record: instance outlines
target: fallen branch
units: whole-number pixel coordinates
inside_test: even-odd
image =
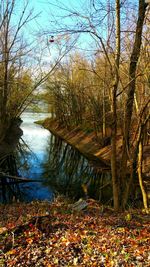
[[[3,177],[8,177],[6,178],[10,179],[8,178],[16,180],[19,182],[19,181],[22,182],[43,182],[43,180],[32,179],[24,178],[26,177],[21,177],[10,175],[6,173],[2,172],[0,172],[0,176],[4,176],[2,177],[0,177],[1,180]]]

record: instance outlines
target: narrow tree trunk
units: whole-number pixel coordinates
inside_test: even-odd
[[[105,104],[105,87],[103,83],[103,118],[102,122],[103,120],[102,125],[102,138],[105,138],[106,136],[106,119]]]
[[[138,173],[139,183],[141,190],[143,199],[143,203],[146,213],[149,213],[148,206],[147,195],[143,184],[142,173],[142,161],[143,153],[143,149],[142,140],[139,144],[139,148],[138,159],[138,171],[137,169]]]
[[[8,127],[8,118],[6,110],[7,108],[8,90],[9,89],[8,82],[8,73],[9,55],[9,49],[8,47],[9,41],[8,39],[9,31],[10,16],[11,16],[9,9],[9,3],[10,2],[6,1],[6,5],[5,16],[3,23],[3,27],[4,31],[2,34],[4,34],[4,41],[2,45],[2,54],[3,78],[3,85],[1,89],[1,91],[0,98],[1,96],[0,105],[0,128],[1,126],[0,133],[0,143],[4,139],[6,131]]]
[[[117,125],[117,111],[116,113],[117,107],[117,102],[116,104],[117,99],[116,94],[117,96],[117,91],[119,80],[119,73],[120,53],[120,0],[116,0],[116,49],[115,68],[115,77],[113,89],[112,94],[112,119],[111,138],[111,145],[112,149],[111,156],[111,172],[112,176],[113,194],[114,208],[117,212],[118,211],[120,207],[119,200],[119,182],[117,172],[117,164],[116,149],[116,145]]]

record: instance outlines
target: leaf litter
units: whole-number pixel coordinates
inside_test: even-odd
[[[0,267],[9,266],[9,267],[30,266],[40,267],[44,266],[49,267],[70,266],[113,267],[130,266],[149,267],[150,257],[150,252],[149,248],[150,242],[150,231],[149,216],[143,213],[139,210],[133,210],[127,213],[115,213],[111,208],[103,207],[97,202],[93,200],[87,200],[88,204],[83,211],[76,211],[72,209],[71,201],[61,196],[59,196],[56,200],[51,203],[46,201],[40,202],[36,201],[31,203],[18,203],[10,205],[0,205]]]

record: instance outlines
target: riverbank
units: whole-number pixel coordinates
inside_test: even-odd
[[[149,249],[150,236],[149,229],[149,216],[137,210],[130,210],[130,213],[115,213],[110,208],[101,206],[98,202],[91,199],[87,200],[88,206],[83,210],[79,212],[72,209],[73,206],[71,201],[61,196],[50,202],[15,203],[10,205],[0,205],[0,245],[0,266],[7,266],[11,267],[24,266],[43,266],[47,267],[76,266],[95,267],[136,266],[141,266],[148,267],[150,258]]]
[[[88,159],[91,164],[99,171],[103,173],[106,171],[107,172],[111,172],[111,145],[107,145],[103,147],[102,146],[97,140],[94,132],[88,132],[84,131],[79,127],[74,128],[70,130],[60,126],[58,122],[49,118],[47,118],[47,119],[39,123],[41,124],[41,125],[50,131],[54,135],[59,137],[75,148]],[[142,162],[143,170],[143,178],[146,183],[147,189],[149,192],[150,185],[149,181],[150,175],[150,142],[148,142],[143,148],[143,164]],[[122,136],[118,134],[116,141],[116,151],[118,167],[119,167],[120,162],[122,153]],[[130,174],[130,166],[132,161],[128,161],[128,171]]]
[[[44,121],[40,123],[53,134],[56,136],[60,137],[61,139],[65,141],[80,152],[82,154],[96,167],[102,172],[106,171],[110,171],[111,167],[110,168],[111,162],[110,164],[111,156],[111,145],[107,145],[107,146],[102,148],[102,146],[96,139],[95,133],[93,132],[87,132],[82,130],[78,127],[75,128],[71,130],[60,126],[57,121],[48,118]],[[119,151],[121,148],[121,141],[119,136],[118,138],[117,147],[118,155],[120,155]]]

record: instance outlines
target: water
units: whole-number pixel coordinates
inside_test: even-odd
[[[31,201],[36,199],[41,200],[52,200],[55,191],[75,198],[77,199],[86,195],[84,189],[86,185],[88,189],[88,195],[103,201],[104,197],[109,200],[111,197],[110,186],[106,187],[105,194],[99,189],[110,180],[110,174],[102,174],[94,170],[86,159],[76,150],[59,138],[54,136],[50,132],[39,125],[34,123],[35,121],[45,119],[51,115],[47,113],[35,113],[25,112],[21,117],[23,121],[21,127],[23,131],[22,153],[18,154],[18,159],[19,173],[21,176],[42,181],[38,183],[34,182],[21,185],[24,200]]]
[[[46,118],[51,115],[48,113],[34,113],[26,112],[22,114],[21,118],[23,121],[21,127],[23,131],[23,136],[22,138],[26,145],[24,146],[26,149],[23,149],[24,155],[20,160],[20,165],[19,172],[21,176],[26,177],[32,179],[43,180],[43,182],[35,183],[29,183],[22,186],[25,200],[31,201],[36,199],[41,200],[51,200],[53,196],[53,192],[50,186],[44,185],[43,166],[43,162],[47,160],[47,148],[49,144],[50,132],[39,125],[34,123],[34,122],[38,120],[42,120]],[[25,147],[28,146],[28,150],[27,147]],[[25,151],[26,150],[26,154]]]
[[[45,152],[45,150],[47,145],[50,137],[50,132],[42,127],[42,126],[35,123],[33,122],[40,120],[42,120],[50,116],[50,114],[48,113],[33,113],[27,112],[22,114],[21,118],[23,121],[22,125],[21,123],[21,128],[23,131],[23,139],[34,153],[39,155],[37,156],[43,158],[46,153]]]
[[[51,115],[48,113],[36,113],[26,112],[20,117],[23,121],[21,128],[23,131],[22,143],[23,147],[23,152],[24,156],[20,155],[19,160],[19,172],[21,176],[26,177],[32,179],[42,180],[44,182],[36,183],[29,183],[21,186],[22,190],[24,193],[24,200],[31,201],[36,199],[41,200],[51,200],[53,196],[53,192],[57,190],[59,192],[64,194],[68,193],[77,197],[83,194],[82,185],[83,182],[87,181],[88,175],[85,176],[85,172],[88,163],[86,159],[83,158],[79,152],[75,150],[60,139],[51,134],[50,132],[34,122],[38,120],[42,120],[46,118]]]

